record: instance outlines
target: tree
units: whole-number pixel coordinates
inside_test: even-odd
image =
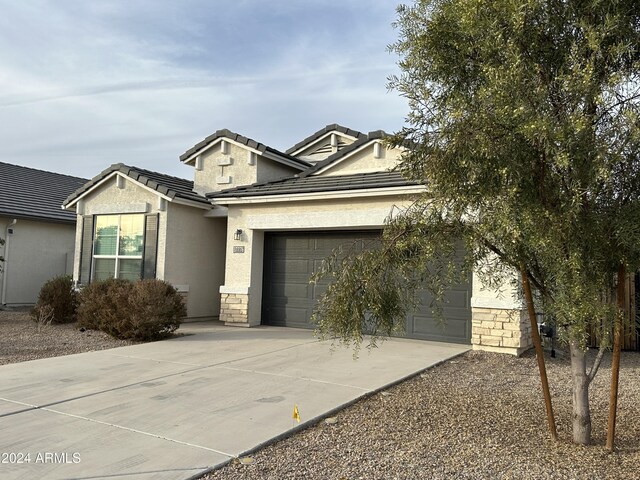
[[[315,314],[321,333],[358,344],[365,326],[375,337],[396,330],[413,303],[416,288],[426,285],[441,302],[447,287],[475,269],[487,285],[499,284],[522,267],[537,292],[538,306],[555,322],[560,338],[570,347],[573,381],[573,441],[580,444],[590,444],[591,426],[588,390],[602,357],[601,353],[589,370],[585,353],[589,331],[596,331],[603,346],[608,344],[612,327],[619,313],[612,299],[618,269],[636,270],[640,264],[640,104],[640,5],[634,0],[610,2],[598,0],[417,0],[413,6],[398,7],[399,40],[389,48],[400,55],[401,76],[391,77],[390,86],[408,99],[410,109],[405,128],[390,139],[391,145],[411,145],[398,168],[406,177],[426,184],[427,192],[388,221],[378,250],[330,258],[316,275],[335,278]],[[455,242],[463,242],[466,253],[462,264],[454,262]]]

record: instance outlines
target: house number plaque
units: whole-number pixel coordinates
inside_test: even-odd
[[[233,253],[244,253],[245,251],[245,247],[243,246],[234,246],[233,249]]]

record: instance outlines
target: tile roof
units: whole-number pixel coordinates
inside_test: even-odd
[[[284,159],[299,165],[300,169],[302,170],[309,167],[309,163],[301,159],[292,156],[287,153],[281,152],[273,148],[233,132],[227,129],[223,129],[217,131],[189,149],[178,158],[182,161],[184,161],[192,155],[212,143],[221,138],[225,138],[247,146],[258,151],[262,154],[268,152],[281,157]]]
[[[76,223],[75,213],[62,210],[61,205],[63,201],[68,195],[87,181],[86,179],[0,162],[0,215],[16,218],[31,219],[67,223]]]
[[[114,172],[119,172],[136,181],[158,192],[171,198],[179,198],[205,204],[209,204],[206,198],[198,194],[193,191],[193,181],[140,168],[117,163],[112,165],[96,176],[69,196],[64,202],[65,206],[76,199]]]
[[[330,124],[312,134],[306,138],[297,143],[293,146],[286,150],[286,154],[292,154],[296,151],[310,144],[317,139],[328,133],[333,131],[337,131],[350,136],[354,137],[357,139],[359,139],[367,136],[361,132],[350,129],[337,124]]]
[[[297,176],[270,182],[249,185],[207,194],[207,198],[216,199],[290,194],[317,193],[333,191],[343,191],[421,185],[417,182],[406,180],[399,172],[391,171],[383,172],[361,173],[348,175],[332,176]]]
[[[335,153],[325,159],[320,161],[310,168],[301,173],[300,176],[308,176],[327,166],[349,154],[369,142],[375,140],[382,139],[387,136],[386,132],[380,130],[370,132],[366,135],[362,134],[356,141]]]

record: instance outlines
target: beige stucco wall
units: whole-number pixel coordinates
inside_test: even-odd
[[[223,302],[221,319],[230,325],[256,326],[261,323],[261,314],[264,234],[269,231],[324,230],[349,230],[381,228],[393,208],[401,208],[409,202],[408,197],[397,195],[371,197],[272,202],[255,204],[229,205],[226,272],[225,282],[220,291]],[[494,351],[518,355],[531,346],[530,327],[522,313],[522,305],[518,298],[516,289],[508,278],[499,288],[486,288],[474,273],[472,281],[472,343],[474,349]],[[233,233],[238,229],[243,230],[242,239],[233,240]],[[234,247],[243,247],[243,253],[234,252]]]
[[[224,285],[220,291],[223,296],[233,295],[234,301],[240,296],[248,295],[248,325],[260,325],[264,236],[264,231],[321,230],[339,230],[376,229],[382,227],[393,206],[405,205],[408,201],[406,197],[398,196],[377,197],[332,199],[306,201],[270,203],[237,206],[229,205],[226,266],[226,273]],[[239,229],[243,230],[242,240],[234,240],[233,233]],[[234,247],[244,247],[243,253],[234,252]]]
[[[396,166],[400,159],[402,151],[398,148],[388,150],[384,147],[380,148],[380,158],[376,158],[374,154],[374,143],[368,145],[342,161],[337,162],[330,168],[319,175],[332,176],[360,173],[379,172],[388,170]]]
[[[77,205],[78,220],[76,226],[74,265],[73,272],[74,280],[78,281],[80,274],[80,264],[82,229],[82,217],[88,215],[116,214],[125,213],[159,213],[158,248],[156,275],[158,279],[165,279],[165,266],[164,262],[165,256],[167,213],[160,208],[160,197],[150,190],[124,177],[123,188],[118,188],[115,175],[103,184],[81,199]]]
[[[483,284],[478,273],[474,271],[472,285],[472,344],[474,350],[490,351],[518,355],[531,348],[532,344],[530,321],[518,292],[518,277],[516,272],[506,275],[501,284],[489,287]]]
[[[6,295],[4,300],[7,305],[23,305],[34,304],[37,300],[40,289],[45,282],[56,276],[72,273],[75,230],[75,225],[45,222],[30,220],[18,219],[17,223],[12,228],[14,233],[8,236],[8,245],[0,246],[0,256],[7,256],[7,261],[0,267],[4,270],[0,277],[0,296],[2,291],[2,282],[6,283]],[[6,234],[6,226],[11,222],[12,218],[0,217],[0,237],[4,238]]]
[[[196,169],[194,164],[194,190],[200,194],[204,194],[259,182],[269,181],[293,175],[300,171],[293,168],[268,159],[260,155],[255,154],[251,157],[251,151],[231,142],[227,142],[227,154],[222,153],[222,143],[219,142],[201,154],[202,170]],[[221,178],[228,178],[228,183],[221,182]]]
[[[220,310],[219,288],[224,278],[224,267],[226,228],[226,218],[208,218],[204,216],[208,209],[178,204],[170,201],[162,201],[158,194],[125,177],[120,189],[114,176],[81,200],[78,210],[85,215],[115,214],[124,213],[159,213],[158,245],[156,278],[169,282],[181,291],[186,299],[189,318],[217,318]],[[78,227],[76,233],[76,245],[74,261],[74,279],[79,279],[82,226],[82,215],[78,215]]]
[[[224,281],[225,258],[226,218],[204,218],[204,210],[177,204],[168,204],[165,271],[164,279],[182,290],[188,290],[187,299],[188,317],[193,318],[217,318],[220,311],[219,287]]]
[[[257,166],[257,182],[265,182],[272,181],[292,176],[301,172],[299,170],[274,161],[271,161],[262,157],[258,157]]]

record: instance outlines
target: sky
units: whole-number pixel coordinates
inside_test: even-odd
[[[87,178],[95,176],[113,163],[122,163],[191,179],[191,168],[180,163],[178,156],[216,130],[226,128],[282,151],[327,125],[335,123],[364,132],[381,129],[392,132],[401,128],[409,107],[397,92],[387,90],[387,77],[398,72],[397,57],[386,49],[396,38],[394,1],[381,0],[0,0],[0,161]]]

